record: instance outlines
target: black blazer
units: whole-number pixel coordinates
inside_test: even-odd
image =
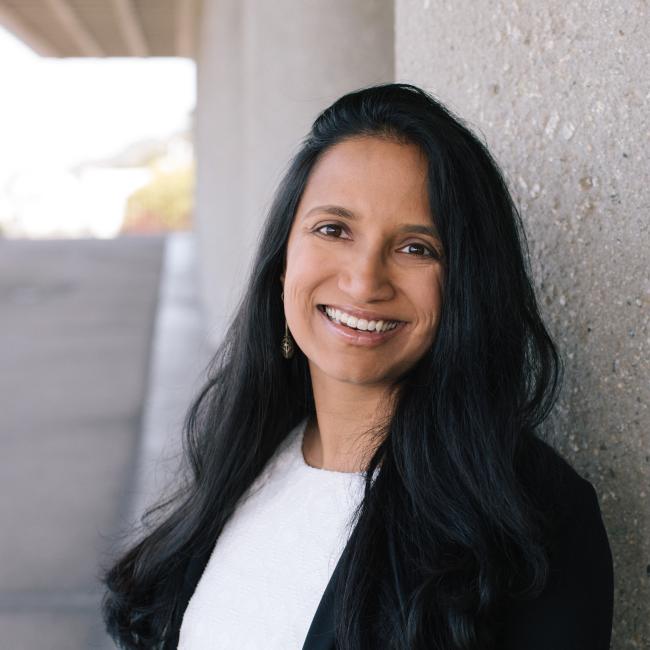
[[[581,477],[567,464],[565,487],[567,494],[551,561],[550,579],[543,593],[535,600],[524,602],[512,601],[506,609],[506,617],[498,650],[609,650],[613,616],[613,562],[607,535],[602,519],[597,495],[591,483]],[[335,650],[333,607],[333,579],[340,566],[339,562],[323,594],[303,645],[303,650]],[[188,566],[181,593],[180,604],[184,612],[211,554],[193,557]],[[165,645],[165,650],[177,650],[181,616],[171,633]]]

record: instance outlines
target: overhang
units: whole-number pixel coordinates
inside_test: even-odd
[[[195,58],[197,25],[199,20],[200,0],[0,0],[0,24],[40,55],[54,57],[180,57]]]

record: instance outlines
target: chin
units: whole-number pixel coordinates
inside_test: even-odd
[[[334,368],[325,366],[319,366],[324,374],[330,378],[344,383],[348,383],[356,385],[373,385],[382,384],[390,381],[391,377],[388,373],[382,371],[359,368],[352,370],[348,367],[338,367]]]

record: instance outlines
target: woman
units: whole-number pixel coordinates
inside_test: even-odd
[[[528,272],[522,223],[495,162],[475,136],[432,97],[411,84],[386,84],[347,94],[319,115],[283,179],[267,219],[246,292],[210,368],[209,379],[185,419],[189,475],[175,499],[157,509],[158,518],[142,539],[106,574],[105,618],[112,637],[125,648],[329,648],[607,650],[611,632],[613,587],[612,560],[595,490],[537,435],[560,389],[560,359],[540,317]]]

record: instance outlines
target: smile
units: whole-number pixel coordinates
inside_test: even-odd
[[[333,322],[340,323],[352,329],[363,331],[371,331],[384,332],[395,328],[402,321],[394,320],[370,320],[358,318],[340,310],[326,305],[320,305],[319,307]]]
[[[406,323],[404,321],[374,320],[359,319],[326,305],[318,305],[318,310],[322,315],[325,322],[331,330],[344,338],[348,342],[364,346],[373,346],[381,343],[397,334]]]

